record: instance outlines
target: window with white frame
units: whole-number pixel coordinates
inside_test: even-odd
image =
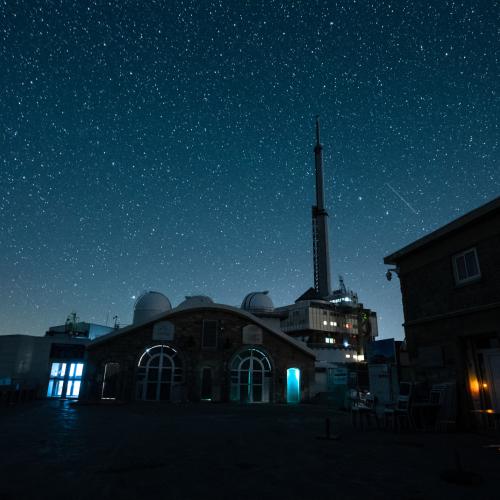
[[[475,280],[481,277],[476,249],[472,248],[453,256],[453,265],[456,284],[460,284]]]

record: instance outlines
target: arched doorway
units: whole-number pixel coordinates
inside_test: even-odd
[[[271,364],[268,356],[258,349],[250,348],[235,356],[231,364],[231,400],[236,401],[249,403],[266,402],[270,402],[270,391],[272,372]]]
[[[170,347],[165,345],[157,345],[146,350],[142,355],[138,363],[137,376],[137,399],[153,401],[174,401],[180,399],[180,390],[183,379],[183,372],[182,361],[177,351]]]

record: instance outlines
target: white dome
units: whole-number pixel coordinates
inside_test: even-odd
[[[241,308],[245,310],[253,313],[272,312],[274,309],[274,305],[271,299],[268,294],[268,290],[263,292],[252,292],[246,295],[242,303]]]
[[[209,297],[204,295],[199,295],[195,296],[186,296],[184,301],[179,304],[176,308],[189,308],[202,307],[207,304],[214,304],[213,300]]]
[[[134,307],[133,323],[136,324],[144,323],[163,312],[166,312],[172,309],[169,299],[162,293],[153,291],[149,291],[142,294],[137,300]]]

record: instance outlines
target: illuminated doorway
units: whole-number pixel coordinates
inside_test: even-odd
[[[287,371],[287,403],[300,403],[300,370],[297,368],[289,368]]]
[[[268,358],[264,353],[257,349],[248,349],[235,357],[231,364],[231,400],[247,403],[270,402],[270,387],[272,371],[270,362]]]
[[[84,363],[75,363],[55,362],[51,364],[51,369],[47,393],[47,397],[52,398],[78,398],[80,390],[83,371]]]
[[[101,398],[102,399],[108,399],[113,400],[117,398],[118,394],[119,363],[111,362],[105,365]]]
[[[180,390],[183,379],[183,374],[182,361],[175,349],[165,345],[157,345],[146,350],[142,355],[138,363],[137,378],[137,399],[153,401],[174,401],[180,399]]]

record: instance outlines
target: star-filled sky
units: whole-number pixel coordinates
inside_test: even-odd
[[[138,1],[2,0],[0,8],[0,170],[0,334],[44,334],[48,326],[63,323],[72,310],[84,321],[111,324],[116,314],[123,325],[131,321],[134,299],[144,290],[161,290],[176,306],[186,295],[207,294],[217,302],[239,305],[247,291],[268,290],[276,306],[291,303],[312,284],[311,206],[314,202],[314,115],[321,115],[324,150],[326,203],[330,213],[330,245],[334,283],[340,273],[366,306],[378,312],[380,336],[403,338],[401,300],[398,279],[387,282],[382,257],[500,194],[499,139],[499,97],[500,11],[498,2],[485,0],[441,1],[332,0]]]

